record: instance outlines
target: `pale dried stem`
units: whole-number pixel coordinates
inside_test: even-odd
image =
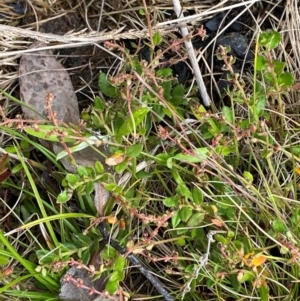
[[[197,84],[199,88],[200,94],[202,98],[204,105],[207,107],[211,105],[211,100],[207,92],[202,76],[192,43],[190,39],[189,38],[189,32],[187,27],[185,26],[181,26],[180,28],[186,49],[187,49],[189,57]],[[173,0],[174,8],[176,14],[179,19],[184,17],[182,12],[182,8],[179,0]]]

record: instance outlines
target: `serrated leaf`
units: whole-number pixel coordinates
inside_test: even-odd
[[[273,31],[269,32],[264,32],[259,35],[259,37],[258,42],[259,46],[266,46],[269,50],[273,49],[277,47],[281,39],[281,37],[280,33]]]
[[[273,66],[275,73],[280,74],[283,70],[286,65],[286,64],[287,63],[276,60],[273,60]]]
[[[279,44],[281,40],[281,36],[279,32],[273,31],[269,33],[269,38],[268,38],[269,40],[267,46],[270,48],[268,49],[272,49],[276,48]]]
[[[294,83],[294,78],[292,74],[288,72],[284,73],[283,73],[279,75],[278,80],[278,84],[282,87],[291,87]]]
[[[117,97],[117,96],[119,92],[118,88],[113,86],[109,81],[106,74],[102,72],[99,75],[98,80],[98,84],[99,88],[103,94],[107,96],[112,98]]]

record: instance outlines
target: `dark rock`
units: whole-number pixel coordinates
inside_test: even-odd
[[[18,1],[14,1],[6,4],[11,7],[16,14],[22,15],[26,14],[27,9],[27,5],[26,1],[21,1],[22,0]]]
[[[251,52],[247,52],[248,48],[248,40],[245,36],[241,34],[236,32],[233,32],[228,34],[222,35],[216,41],[217,45],[221,45],[225,47],[229,45],[231,48],[230,54],[231,54],[241,59],[244,59],[249,60],[253,59],[253,55]]]
[[[182,61],[181,61],[176,64],[172,65],[171,68],[173,70],[173,74],[178,77],[178,80],[179,84],[184,84],[189,77],[190,73],[189,69],[186,63]]]
[[[219,28],[221,24],[224,19],[225,15],[226,14],[222,13],[215,16],[215,17],[211,19],[207,22],[205,23],[205,27],[212,32],[217,31]]]
[[[61,288],[59,298],[64,301],[90,301],[96,299],[100,295],[93,293],[95,294],[89,294],[89,290],[83,288],[68,280],[70,276],[73,280],[81,282],[85,286],[90,288],[94,288],[99,291],[103,291],[105,287],[105,283],[103,277],[101,277],[93,282],[92,275],[88,271],[84,269],[80,269],[74,266],[68,270],[68,272],[61,278]],[[110,299],[103,297],[99,297],[101,298],[97,300],[108,301],[112,299]]]
[[[139,53],[138,53],[140,61],[144,60],[149,63],[150,63],[151,56],[151,52],[149,47],[148,46],[144,46],[144,47],[140,49]]]

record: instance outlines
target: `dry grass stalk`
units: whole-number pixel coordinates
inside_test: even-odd
[[[189,40],[189,32],[187,27],[185,26],[181,26],[180,28],[182,35],[185,40],[184,43],[188,53],[194,73],[199,89],[204,105],[208,107],[209,106],[211,105],[211,101],[206,89],[202,76],[199,66],[191,40],[190,38]],[[174,8],[178,18],[179,19],[183,17],[182,8],[180,4],[179,0],[173,0]]]

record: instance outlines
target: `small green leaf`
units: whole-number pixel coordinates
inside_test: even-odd
[[[48,250],[37,250],[36,253],[37,257],[39,260],[39,264],[43,264],[52,263],[56,260],[58,259],[57,254]]]
[[[124,257],[120,256],[118,256],[115,260],[113,264],[113,266],[114,270],[119,271],[121,271],[122,272],[125,266],[126,261]]]
[[[104,111],[105,105],[104,101],[99,97],[97,95],[94,100],[94,104],[93,105],[94,109],[97,109],[102,111],[103,109]]]
[[[3,266],[8,264],[10,260],[6,257],[1,255],[0,258],[0,266]]]
[[[164,205],[167,207],[174,207],[178,205],[178,199],[177,199],[174,197],[167,197],[169,198],[165,198],[163,201]]]
[[[199,205],[203,203],[203,196],[202,192],[199,188],[195,187],[194,187],[192,191],[192,195],[193,201],[195,204],[199,204]]]
[[[19,164],[17,164],[14,166],[13,167],[11,170],[11,173],[14,174],[18,173],[19,171],[23,170],[23,166],[20,162]]]
[[[207,159],[208,148],[206,147],[201,147],[203,148],[198,148],[194,149],[194,151],[197,156],[201,161],[202,163],[202,161]]]
[[[296,156],[300,156],[300,146],[292,146],[291,149],[291,153]]]
[[[220,234],[216,234],[214,237],[214,238],[217,242],[221,242],[222,244],[227,245],[228,243],[228,239],[224,237],[224,236]]]
[[[126,155],[131,158],[135,158],[139,156],[143,149],[143,145],[138,143],[136,144],[135,144],[129,147],[126,152]]]
[[[77,167],[77,171],[78,175],[82,176],[80,177],[85,176],[89,176],[89,174],[86,168],[86,167],[80,165]]]
[[[97,173],[100,174],[104,173],[104,168],[101,162],[97,161],[96,160],[94,167]]]
[[[84,192],[83,190],[84,195],[91,195],[93,193],[94,189],[94,183],[92,181],[88,182],[85,186]]]
[[[192,195],[188,187],[183,183],[181,184],[179,184],[176,188],[176,192],[181,195],[187,198],[192,199]]]
[[[78,175],[72,174],[67,174],[66,177],[66,179],[71,186],[73,186],[77,184],[78,184],[79,180],[80,182],[80,177],[79,179]]]
[[[275,232],[280,233],[285,233],[287,230],[285,223],[283,221],[276,219],[278,220],[275,220],[272,222],[272,226]]]
[[[109,97],[113,98],[117,96],[119,92],[119,90],[115,87],[108,81],[107,76],[105,73],[101,72],[99,75],[98,80],[98,84],[99,88],[103,94]]]
[[[137,180],[138,179],[147,179],[152,178],[153,175],[150,173],[144,171],[140,171],[136,173]]]
[[[280,74],[283,70],[286,65],[286,63],[284,62],[282,62],[278,60],[273,60],[273,62],[272,62],[275,73]]]
[[[5,146],[5,151],[10,154],[14,154],[17,153],[17,149],[16,146],[7,146],[6,148]]]
[[[248,281],[252,281],[255,277],[252,272],[244,270],[243,269],[243,273],[241,277],[239,278],[238,279],[239,283],[243,283]]]
[[[264,56],[258,55],[257,54],[256,61],[256,70],[258,71],[262,71],[266,69],[267,65],[268,62]]]
[[[181,154],[183,153],[178,154],[172,158],[170,158],[171,160],[174,159],[185,162],[194,163],[199,163],[206,159],[207,159],[208,148],[204,147],[205,148],[198,148],[193,150],[195,154],[196,155],[185,154]],[[173,166],[171,165],[167,167],[171,168]]]
[[[248,181],[250,183],[254,182],[253,181],[253,176],[250,172],[246,171],[244,171],[243,174],[244,179]]]
[[[154,45],[158,46],[159,45],[160,45],[162,41],[162,37],[160,33],[158,32],[156,32],[153,37],[153,41]]]
[[[180,217],[179,216],[179,211],[176,211],[174,215],[172,216],[171,221],[173,228],[176,228],[178,226],[181,221]]]
[[[187,221],[191,216],[193,214],[193,210],[191,208],[187,207],[184,207],[179,210],[179,215],[180,219],[184,222],[188,222]]]
[[[164,78],[171,76],[173,71],[172,70],[171,68],[163,68],[156,71],[156,77],[166,77]]]
[[[90,249],[86,249],[88,250],[83,250],[81,254],[80,255],[81,255],[80,258],[83,263],[87,265],[91,258],[91,253]],[[79,251],[78,254],[79,255]]]
[[[178,106],[182,104],[185,100],[184,95],[185,90],[183,85],[181,83],[180,85],[176,85],[172,90],[171,95],[172,96],[171,101],[174,106]]]
[[[124,161],[120,163],[115,166],[115,171],[118,173],[122,173],[128,166],[128,160],[124,160]]]
[[[65,190],[59,194],[57,198],[57,202],[61,204],[65,203],[72,197],[72,193],[70,196],[69,193]]]
[[[61,251],[66,252],[71,251],[69,250],[73,251],[78,249],[77,248],[74,244],[67,242],[65,243],[63,243],[60,245]]]
[[[120,138],[129,134],[141,123],[142,123],[144,119],[149,111],[149,109],[147,108],[143,108],[139,109],[133,113],[133,116],[128,117],[119,129],[117,135],[118,138]]]
[[[266,45],[270,48],[268,49],[273,49],[277,47],[279,44],[281,40],[281,36],[279,32],[277,32],[273,31],[269,33],[269,38],[268,45]]]
[[[260,46],[264,46],[269,50],[276,48],[280,42],[281,38],[281,37],[280,33],[273,31],[269,32],[264,32],[260,34],[258,41],[258,45]]]
[[[215,146],[215,150],[218,155],[223,156],[221,157],[228,156],[230,154],[232,154],[236,152],[236,149],[234,145],[225,146],[223,145],[218,145],[216,148]]]
[[[262,32],[259,36],[258,40],[258,44],[259,46],[263,46],[267,45],[267,44],[269,40],[268,33],[266,32]]]
[[[205,214],[201,212],[197,212],[195,213],[191,216],[187,222],[186,226],[187,225],[189,227],[194,227],[200,225],[204,219]]]
[[[180,246],[185,246],[186,244],[186,240],[184,238],[180,238],[176,240],[175,243],[176,244]]]
[[[227,106],[223,106],[222,111],[223,115],[225,119],[228,123],[233,124],[234,122],[233,109],[232,109]]]
[[[278,84],[282,87],[291,87],[294,83],[294,78],[292,74],[288,72],[284,73],[283,73],[279,75],[278,80]]]
[[[107,283],[106,284],[105,288],[108,292],[108,293],[112,295],[112,294],[116,293],[119,287],[119,281],[113,281],[109,279]]]
[[[269,288],[267,286],[263,285],[262,285],[259,287],[260,301],[268,301],[270,300],[269,295]]]
[[[166,100],[170,100],[171,98],[172,83],[170,79],[169,81],[166,81],[161,84],[162,87],[164,92],[163,93],[164,96]]]

